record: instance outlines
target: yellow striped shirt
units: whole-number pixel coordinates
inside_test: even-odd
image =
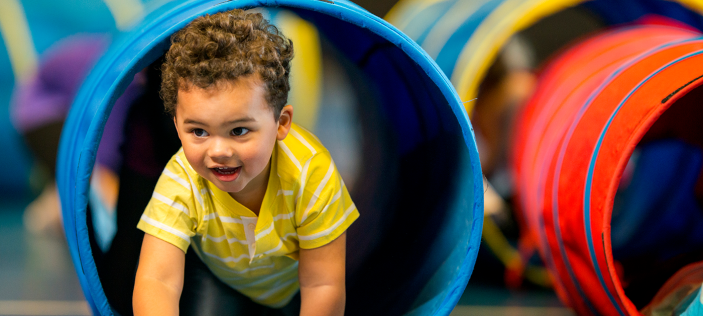
[[[252,212],[207,180],[198,175],[187,161],[182,149],[174,155],[165,168],[155,188],[153,195],[137,227],[149,234],[177,246],[185,252],[191,245],[201,259],[219,279],[258,303],[272,307],[283,307],[299,291],[298,274],[298,249],[311,249],[323,246],[337,238],[358,218],[359,214],[328,152],[315,136],[308,131],[294,124],[288,136],[282,141],[276,143],[271,159],[271,170],[267,188],[258,217]]]

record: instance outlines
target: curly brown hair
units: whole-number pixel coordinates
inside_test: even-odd
[[[256,73],[264,83],[267,102],[272,108],[277,122],[281,109],[285,106],[290,88],[289,76],[293,51],[293,43],[259,13],[248,13],[242,10],[236,9],[197,18],[173,35],[171,39],[172,44],[165,56],[165,60],[162,66],[162,82],[160,94],[167,112],[175,117],[178,90],[186,90],[193,86],[205,89],[224,81],[235,80],[240,77]]]

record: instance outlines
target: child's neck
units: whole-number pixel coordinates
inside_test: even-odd
[[[246,207],[258,216],[260,212],[261,206],[267,190],[271,163],[270,161],[261,173],[249,182],[249,183],[244,189],[239,192],[228,192],[232,197],[241,204]]]

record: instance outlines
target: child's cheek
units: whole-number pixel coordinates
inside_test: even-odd
[[[206,171],[205,162],[205,153],[196,146],[183,144],[184,153],[188,162],[193,168],[197,172],[202,175]]]
[[[250,172],[255,173],[253,176],[261,172],[265,168],[268,163],[271,156],[272,150],[267,148],[262,142],[253,142],[246,146],[241,154],[240,158],[242,161],[248,168]]]
[[[240,153],[240,158],[244,164],[248,165],[251,167],[255,167],[259,165],[260,156],[259,149],[256,143],[248,143],[241,149],[243,149]]]

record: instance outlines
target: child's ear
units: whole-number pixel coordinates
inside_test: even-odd
[[[277,140],[281,140],[285,139],[292,125],[293,109],[292,105],[287,105],[283,107],[279,116],[277,136]]]

